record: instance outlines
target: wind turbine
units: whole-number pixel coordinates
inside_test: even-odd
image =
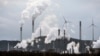
[[[93,28],[97,26],[94,24],[94,20],[92,18],[92,24],[89,26],[92,27],[92,41],[94,41],[94,35],[95,37],[94,33],[95,29]]]
[[[63,26],[64,30],[64,45],[66,45],[65,40],[65,36],[66,38],[65,34],[66,35],[65,24],[67,29],[67,24],[70,23],[70,22],[66,20],[64,16],[63,15],[64,22]],[[65,49],[64,52],[65,54]]]
[[[67,24],[72,22],[67,21],[63,15],[64,22],[63,26],[64,30],[64,38],[66,33],[65,32],[65,25],[67,29]]]
[[[64,16],[63,15],[64,22],[63,26],[64,28],[66,24],[67,26],[68,21],[66,20]]]

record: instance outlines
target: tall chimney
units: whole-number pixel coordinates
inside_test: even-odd
[[[60,36],[60,29],[58,29],[58,36]]]
[[[32,17],[32,33],[34,33],[34,19]]]
[[[41,27],[40,29],[40,38],[41,36]]]
[[[65,35],[66,33],[64,28],[64,30],[64,38],[65,40]]]
[[[10,46],[9,48],[9,43],[8,41],[7,47],[7,51],[9,51],[9,50]]]
[[[20,30],[20,43],[22,40],[22,29],[23,27],[21,25]]]
[[[82,37],[82,24],[80,20],[79,22],[79,38],[81,41]]]

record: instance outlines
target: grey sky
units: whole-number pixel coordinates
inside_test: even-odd
[[[44,15],[52,13],[56,14],[59,21],[58,25],[59,23],[60,27],[59,25],[60,28],[63,24],[64,23],[63,16],[65,16],[66,20],[71,21],[71,25],[75,25],[73,27],[71,26],[68,27],[71,28],[75,31],[75,33],[71,33],[70,31],[70,33],[73,38],[79,38],[78,28],[79,28],[78,24],[81,19],[82,23],[82,32],[83,36],[82,34],[83,39],[92,39],[91,34],[91,28],[89,26],[92,22],[92,18],[93,18],[95,23],[97,26],[97,28],[95,28],[95,39],[98,39],[100,34],[100,25],[99,27],[100,21],[99,23],[100,19],[100,0],[52,0],[54,4],[53,6],[53,4],[44,11],[44,13],[36,19],[36,25],[35,29],[37,28],[39,23],[42,19],[43,17],[44,19]],[[18,40],[19,38],[19,22],[21,18],[21,13],[24,9],[25,8],[28,1],[29,0],[0,0],[0,40]],[[28,19],[24,25],[23,37],[24,39],[31,38],[31,19]]]

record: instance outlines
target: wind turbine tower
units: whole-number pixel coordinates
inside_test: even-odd
[[[64,16],[63,17],[64,21],[65,21],[63,26],[64,30],[64,46],[66,46],[65,40],[66,34],[67,24],[70,23],[70,22],[66,20]],[[65,51],[64,49],[64,53],[65,55]],[[66,27],[65,28],[65,26],[66,26]]]
[[[92,41],[94,41],[94,35],[95,37],[94,33],[95,29],[93,28],[97,25],[94,24],[94,20],[92,18],[92,24],[90,25],[92,28]]]
[[[65,22],[64,22],[63,28],[64,28],[64,38],[66,34],[66,30],[65,30],[65,27],[67,29],[67,25],[68,23],[71,23],[65,19],[64,15],[63,18]],[[66,26],[66,27],[65,26]]]

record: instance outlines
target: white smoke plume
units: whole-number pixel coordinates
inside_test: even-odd
[[[21,15],[22,19],[26,20],[27,19],[31,18],[32,16],[32,19],[36,19],[39,15],[41,15],[44,10],[50,5],[51,1],[52,0],[29,0],[29,2],[27,4],[25,9],[23,10]]]
[[[51,41],[56,40],[58,37],[58,28],[55,27],[55,28],[50,29],[50,32],[48,34],[46,40],[45,38],[45,43],[51,43]]]
[[[100,48],[100,36],[99,39],[95,42],[93,42],[93,48]]]
[[[28,19],[32,17],[33,21],[34,20],[40,15],[41,15],[44,10],[50,5],[51,1],[52,0],[29,0],[27,4],[25,9],[22,11],[20,23],[21,27],[24,25],[26,19]],[[24,42],[22,41],[22,42],[17,44],[17,46],[25,48],[23,45],[24,44],[25,44],[26,47],[27,45],[27,43],[22,43]],[[38,29],[35,31],[38,32]],[[27,40],[24,41],[25,42],[27,42]],[[28,41],[31,42],[31,40]],[[36,34],[36,33],[35,32],[35,34]]]
[[[79,43],[76,43],[72,41],[71,43],[67,44],[67,49],[68,53],[73,54],[73,51],[76,55],[77,54],[81,53],[79,51],[79,45],[80,47]]]
[[[26,8],[22,11],[21,16],[20,25],[22,25],[24,20],[24,23],[26,19],[31,19],[31,17],[34,21],[39,15],[41,15],[44,10],[50,5],[51,1],[52,0],[29,0],[26,6]]]
[[[86,48],[90,55],[92,52],[90,50],[90,46],[86,46]]]
[[[48,15],[43,19],[43,21],[40,23],[40,26],[36,29],[35,33],[32,34],[33,37],[32,38],[33,41],[35,38],[39,36],[40,28],[41,27],[41,30],[42,30],[42,36],[47,36],[45,40],[45,43],[50,43],[52,40],[55,40],[53,39],[54,38],[57,37],[58,25],[57,25],[57,18],[55,14]],[[51,35],[53,36],[51,37]],[[52,32],[53,31],[53,32]],[[53,34],[53,35],[52,34]],[[52,37],[53,37],[53,38]]]
[[[22,18],[19,22],[21,28],[24,24],[25,22]]]
[[[22,45],[25,44],[26,46],[27,48],[27,43],[26,43],[27,42],[29,42],[33,45],[34,43],[31,41],[36,40],[34,39],[40,36],[39,32],[40,34],[40,27],[42,31],[42,35],[41,33],[42,36],[47,36],[45,40],[45,43],[50,43],[52,41],[58,39],[56,38],[61,38],[59,37],[58,36],[58,22],[57,24],[58,21],[57,16],[54,14],[49,14],[51,15],[46,15],[46,17],[42,19],[42,22],[41,20],[39,27],[34,31],[36,32],[32,33],[32,38],[28,40],[26,40],[26,41],[25,43],[23,43],[23,42],[17,44],[17,46],[25,48],[26,47],[22,47],[25,45]],[[27,5],[25,9],[23,10],[22,15],[23,16],[21,16],[24,21],[29,18],[32,17],[33,21],[34,20],[40,15],[41,15],[44,10],[51,4],[51,0],[30,0]],[[61,36],[63,36],[63,30],[61,33]],[[23,22],[22,20],[21,22]],[[66,36],[68,36],[67,34]]]
[[[27,46],[27,41],[26,40],[22,40],[22,42],[17,44],[14,48],[21,48],[25,49]]]
[[[71,43],[67,44],[67,49],[68,53],[72,54],[72,47],[75,46],[75,42],[72,41]]]
[[[75,54],[79,54],[80,52],[79,53],[79,48],[80,44],[78,42],[75,47],[74,45],[74,52]]]

